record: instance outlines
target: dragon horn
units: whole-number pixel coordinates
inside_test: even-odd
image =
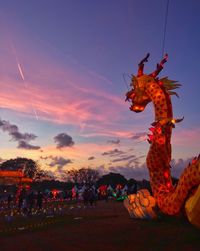
[[[139,77],[143,75],[144,62],[148,62],[148,59],[150,55],[150,53],[148,53],[145,58],[141,60],[141,61],[138,65],[138,72],[137,77]]]
[[[164,58],[163,58],[159,64],[157,64],[157,67],[155,71],[150,74],[150,76],[151,76],[155,78],[160,72],[163,68],[164,63],[166,63],[168,58],[168,54],[165,54]]]
[[[176,123],[180,123],[182,120],[183,122],[184,116],[180,119],[173,119],[172,118],[171,123],[175,124]]]
[[[184,116],[180,119],[175,119],[175,123],[178,123],[184,120]]]

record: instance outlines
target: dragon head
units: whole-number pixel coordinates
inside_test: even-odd
[[[132,89],[126,93],[126,101],[131,101],[132,103],[130,107],[130,110],[136,112],[142,112],[145,108],[148,103],[152,101],[151,100],[147,93],[146,88],[147,90],[147,85],[149,82],[153,83],[151,82],[157,83],[158,79],[156,78],[159,73],[163,68],[163,65],[167,60],[168,55],[166,54],[164,58],[160,63],[161,64],[157,64],[157,69],[152,73],[148,75],[144,74],[143,75],[144,62],[148,62],[148,59],[150,55],[149,52],[146,57],[139,63],[138,68],[138,72],[137,77],[133,75],[132,76],[131,82],[130,86],[132,86]]]
[[[131,101],[132,103],[129,109],[135,112],[142,112],[145,108],[146,106],[151,100],[146,92],[146,85],[149,80],[147,75],[143,75],[140,77],[135,77],[133,74],[131,83],[132,89],[128,92],[126,94],[126,100]]]

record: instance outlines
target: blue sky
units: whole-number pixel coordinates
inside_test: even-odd
[[[153,110],[150,104],[142,114],[136,114],[129,111],[128,104],[123,101],[127,88],[123,78],[123,73],[127,74],[126,79],[129,84],[129,75],[137,73],[137,65],[147,52],[151,54],[149,62],[145,67],[146,74],[152,72],[161,58],[165,15],[167,0],[121,0],[49,1],[45,0],[37,1],[0,1],[0,28],[1,32],[0,45],[0,82],[1,86],[0,103],[0,117],[4,125],[0,130],[1,150],[0,157],[2,161],[19,156],[32,158],[40,164],[42,168],[55,172],[59,175],[61,171],[73,168],[90,167],[105,171],[119,171],[130,176],[137,174],[139,178],[146,177],[145,160],[149,145],[145,139],[148,129],[154,118]],[[178,118],[184,116],[185,120],[174,129],[172,139],[173,157],[179,164],[178,159],[187,160],[191,157],[198,154],[200,149],[199,80],[200,36],[199,31],[200,15],[200,4],[197,0],[185,1],[178,0],[169,2],[165,47],[165,51],[169,54],[169,58],[160,76],[168,76],[172,79],[177,80],[183,85],[178,91],[180,99],[173,97],[174,116]],[[21,138],[26,138],[24,133],[34,134],[22,147],[19,138],[14,137],[11,129],[13,125],[17,126],[17,132],[21,133]],[[57,135],[65,135],[60,139],[64,145],[60,148],[55,140]]]

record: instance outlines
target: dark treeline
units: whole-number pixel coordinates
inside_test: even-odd
[[[135,186],[139,189],[145,188],[151,191],[150,181],[144,179],[139,181],[133,178],[127,179],[119,173],[109,173],[101,176],[97,170],[89,168],[82,168],[78,170],[73,169],[66,172],[64,177],[64,181],[59,181],[54,177],[50,177],[47,172],[42,170],[34,160],[23,158],[18,158],[14,159],[10,159],[0,164],[0,170],[23,170],[25,176],[33,179],[33,181],[30,185],[31,189],[45,191],[45,189],[51,190],[54,189],[63,190],[68,190],[72,189],[74,185],[82,187],[83,185],[90,186],[94,186],[97,188],[103,185],[110,186],[115,189],[118,184],[129,187]],[[17,189],[17,185],[8,185],[1,183],[0,186],[0,192],[6,190],[10,190],[14,191]],[[178,179],[173,178],[173,184],[177,183]]]

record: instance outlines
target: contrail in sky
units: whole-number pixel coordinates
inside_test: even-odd
[[[17,67],[19,71],[19,73],[21,77],[23,82],[26,89],[28,89],[28,86],[25,80],[24,74],[20,63],[16,53],[16,51],[14,47],[12,42],[10,41],[11,48],[15,57],[16,63],[17,63]],[[38,116],[36,111],[33,105],[32,99],[30,97],[30,101],[33,112],[37,120],[38,120]]]
[[[25,80],[21,67],[19,62],[17,62],[17,65],[21,76],[23,80],[24,82]]]

